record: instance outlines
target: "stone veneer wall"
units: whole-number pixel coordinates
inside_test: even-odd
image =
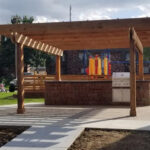
[[[150,105],[150,81],[138,81],[137,84],[137,94],[136,92],[137,98],[137,104],[140,105]]]
[[[112,82],[110,81],[99,81],[93,82],[95,81],[89,82],[85,82],[81,81],[76,82],[70,81],[71,82],[67,81],[67,82],[64,81],[60,82],[56,81],[54,82],[46,82],[45,97],[45,104],[48,105],[108,105],[112,104],[129,105],[129,103],[112,103]],[[140,105],[149,105],[150,97],[150,81],[138,81],[137,84],[137,104]]]
[[[112,102],[112,92],[111,81],[101,82],[68,82],[59,82],[55,81],[57,82],[46,82],[45,100],[45,104],[48,105],[88,105],[107,104],[111,104]]]

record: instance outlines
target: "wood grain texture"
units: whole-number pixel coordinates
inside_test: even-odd
[[[31,48],[39,50],[47,53],[50,54],[62,56],[63,54],[63,50],[60,49],[45,43],[40,41],[37,41],[27,36],[25,36],[22,34],[20,34],[16,32],[15,33],[13,32],[12,31],[11,35],[13,39],[16,43],[23,44],[21,45],[27,46]]]
[[[32,24],[4,25],[0,25],[0,34],[3,35],[10,36],[8,35],[12,32],[17,32],[24,35],[28,36],[38,41],[41,41],[59,48],[63,50],[73,50],[94,49],[117,48],[129,48],[130,46],[128,40],[128,31],[129,27],[134,27],[143,45],[143,47],[150,47],[150,18],[137,18],[135,19],[121,19],[107,20],[89,21],[69,22],[47,23]]]
[[[20,114],[24,113],[25,112],[24,103],[24,56],[23,49],[23,45],[19,44],[17,44],[17,76],[18,80],[17,78],[18,84],[18,106],[17,113]]]

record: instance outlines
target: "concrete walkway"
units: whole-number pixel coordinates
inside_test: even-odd
[[[84,128],[99,128],[122,129],[146,130],[150,131],[150,106],[144,107],[137,107],[137,113],[138,117],[129,117],[129,107],[111,107],[113,106],[106,107],[102,106],[96,107],[92,106],[88,107],[81,106],[83,107],[63,106],[65,107],[52,106],[48,107],[42,104],[30,104],[26,106],[26,113],[22,115],[16,115],[16,105],[10,106],[6,106],[0,107],[0,124],[3,125],[27,126],[31,126],[30,128],[18,136],[1,148],[3,150],[44,150],[67,150],[74,141],[84,130]]]

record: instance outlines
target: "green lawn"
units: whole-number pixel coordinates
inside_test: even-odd
[[[11,92],[7,93],[3,92],[0,92],[0,105],[4,105],[15,104],[17,103],[17,98],[15,98],[14,99],[13,94],[16,94],[16,92]],[[25,103],[29,103],[42,102],[44,103],[44,98],[25,98]]]

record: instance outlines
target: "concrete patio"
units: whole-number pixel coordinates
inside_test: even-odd
[[[14,139],[1,148],[3,150],[24,150],[31,149],[29,150],[35,149],[42,150],[46,149],[53,150],[66,150],[82,132],[86,128],[104,128],[117,129],[146,130],[150,131],[150,106],[140,107],[137,108],[137,117],[129,117],[129,107],[102,106],[49,106],[49,107],[42,104],[27,104],[26,107],[26,113],[22,115],[16,114],[16,105],[8,106],[0,106],[0,124],[3,125],[27,126],[31,126],[30,128]]]

